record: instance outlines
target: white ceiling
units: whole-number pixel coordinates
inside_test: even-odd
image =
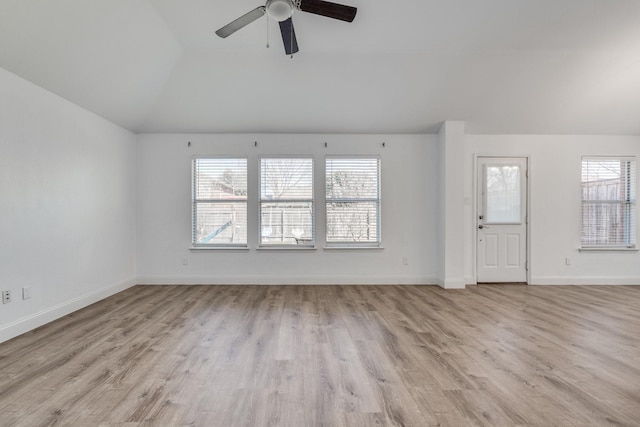
[[[218,38],[213,31],[261,4],[256,0],[0,0],[0,66],[74,102],[130,130],[137,132],[236,132],[407,133],[435,132],[443,120],[465,120],[469,133],[640,134],[640,0],[332,0],[358,7],[358,14],[352,24],[302,12],[293,15],[300,52],[292,59],[284,54],[278,26],[264,17],[226,39]],[[268,32],[272,48],[265,48]]]

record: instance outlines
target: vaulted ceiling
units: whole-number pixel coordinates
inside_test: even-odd
[[[292,59],[284,54],[278,24],[264,17],[223,40],[213,31],[261,4],[259,0],[1,0],[0,5],[0,66],[133,132],[258,132],[419,133],[436,131],[442,120],[465,120],[470,133],[518,133],[627,134],[640,135],[640,0],[333,0],[359,8],[353,24],[298,11],[292,15],[300,50]]]

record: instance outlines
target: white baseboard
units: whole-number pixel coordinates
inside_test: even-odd
[[[531,278],[530,285],[640,285],[640,277],[626,277],[596,276],[567,277],[565,276],[536,276]]]
[[[55,306],[45,309],[33,314],[0,326],[0,343],[8,340],[76,311],[108,297],[136,285],[135,278],[132,277],[127,279],[111,284],[86,294],[64,302]]]
[[[435,277],[423,276],[381,276],[377,275],[365,276],[360,275],[354,276],[324,276],[320,275],[300,276],[236,275],[232,276],[138,276],[136,284],[143,285],[276,285],[280,284],[291,285],[364,285],[368,284],[375,285],[431,285],[436,283]]]

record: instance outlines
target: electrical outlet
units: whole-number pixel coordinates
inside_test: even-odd
[[[22,288],[22,296],[23,300],[25,300],[31,298],[31,288],[30,286],[26,286]]]
[[[409,264],[408,258],[407,257],[403,257],[403,265],[405,265],[405,266]]]
[[[565,265],[569,266],[570,264],[571,266],[571,258],[567,257],[566,259],[565,257]]]
[[[11,290],[5,290],[3,291],[2,292],[2,300],[3,304],[6,304],[11,302]]]

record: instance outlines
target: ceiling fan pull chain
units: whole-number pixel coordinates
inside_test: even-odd
[[[266,48],[270,48],[269,39],[269,19],[267,16],[266,22],[267,22],[266,26],[267,30],[267,35],[266,40],[267,38]]]

